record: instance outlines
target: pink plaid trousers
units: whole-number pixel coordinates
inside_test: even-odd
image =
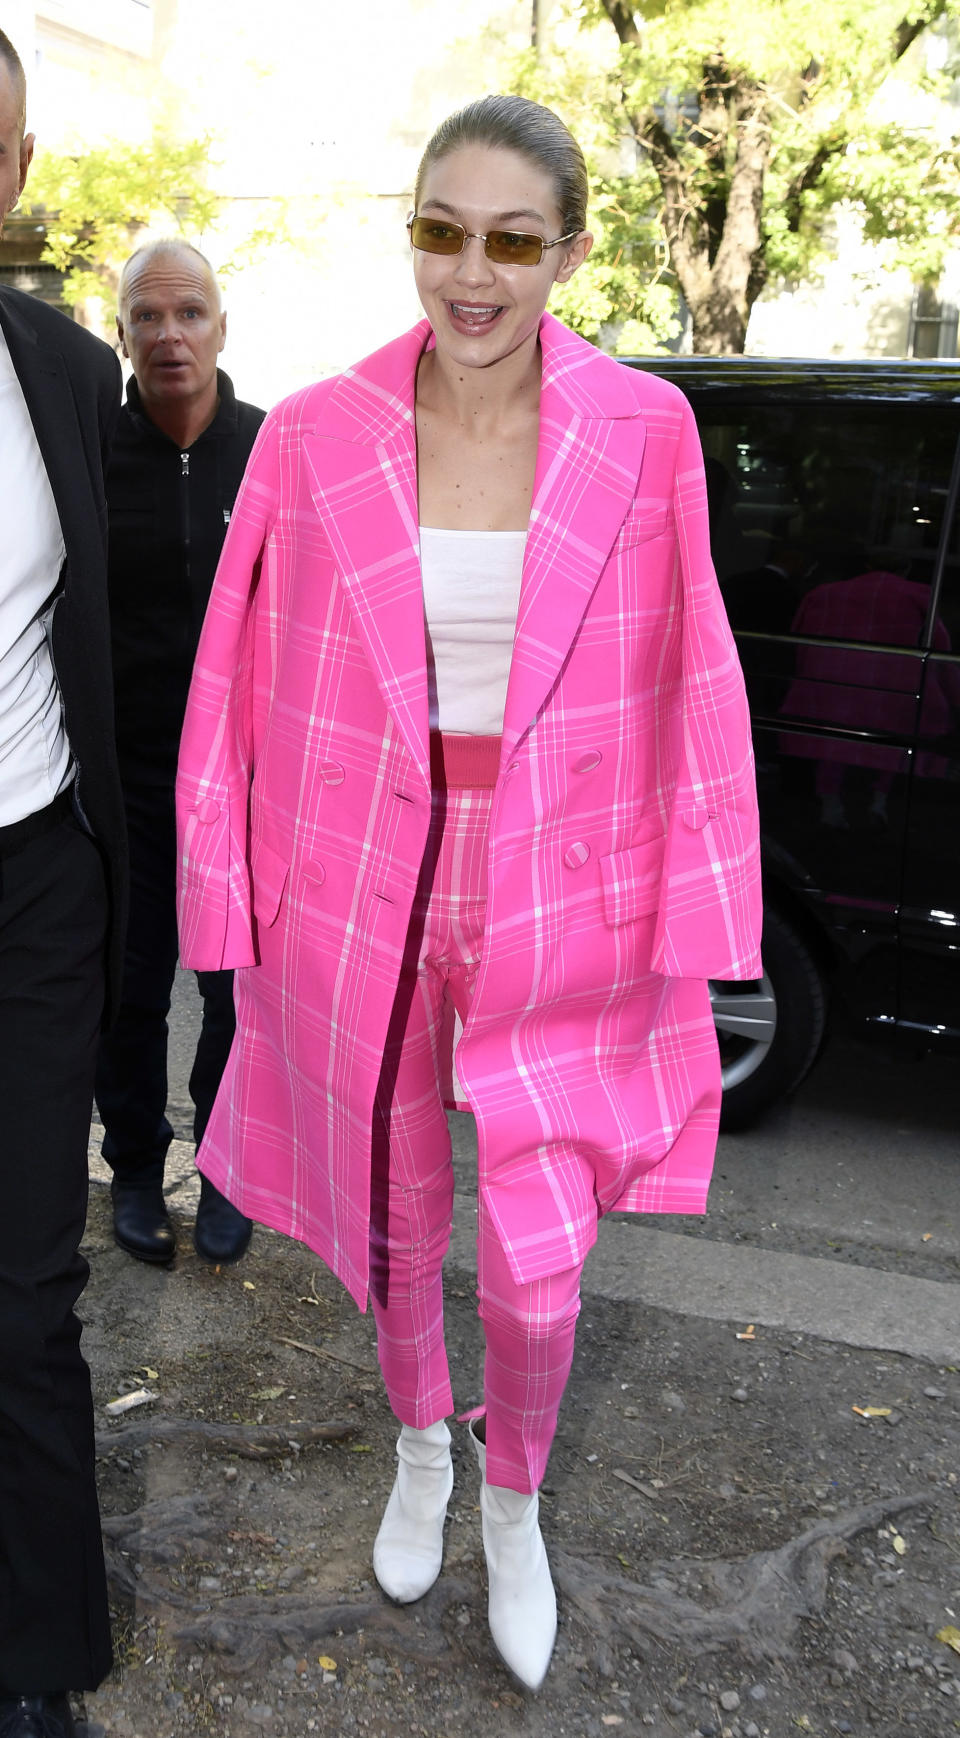
[[[444,1104],[453,1105],[452,1061],[455,1014],[466,1020],[480,961],[486,905],[487,835],[500,738],[446,738],[433,744],[435,773],[433,816],[377,1093],[374,1124],[371,1224],[371,1300],[377,1330],[380,1365],[391,1406],[401,1422],[421,1429],[452,1412],[454,1406],[444,1340],[442,1266],[450,1237],[454,1189],[451,1146]],[[580,1266],[529,1284],[516,1284],[482,1199],[478,1227],[478,1297],[485,1338],[484,1390],[488,1482],[528,1493],[542,1481],[572,1360],[579,1301]]]

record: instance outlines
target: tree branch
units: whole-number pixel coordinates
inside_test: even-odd
[[[684,295],[690,304],[703,293],[709,274],[708,240],[694,220],[695,207],[690,198],[682,165],[670,135],[656,116],[630,118],[637,140],[646,151],[659,181],[664,203],[663,223],[672,263]]]
[[[784,203],[789,231],[796,234],[800,228],[803,195],[817,185],[826,167],[836,156],[841,155],[850,141],[846,133],[839,133],[830,139],[822,141],[810,159],[791,181],[787,189]]]
[[[945,13],[948,0],[930,0],[930,3],[916,19],[903,19],[895,31],[893,54],[895,60],[901,59],[916,39]]]
[[[640,46],[641,38],[629,0],[601,0],[602,7],[612,23],[623,46]]]

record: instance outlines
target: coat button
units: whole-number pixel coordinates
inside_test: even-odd
[[[310,860],[303,863],[302,868],[302,875],[305,880],[318,886],[324,883],[326,876],[325,868],[322,863],[316,860]]]
[[[602,754],[598,751],[589,751],[580,756],[573,764],[572,770],[579,774],[586,773],[595,769],[602,761]]]
[[[564,852],[563,860],[566,866],[571,869],[578,869],[590,858],[590,848],[588,844],[582,841],[577,841]]]
[[[701,830],[715,815],[705,807],[699,806],[688,809],[682,813],[683,824],[689,829],[693,831]]]
[[[194,810],[197,819],[202,823],[210,823],[217,819],[220,813],[220,805],[216,800],[210,797],[204,797],[196,806]]]
[[[319,768],[319,773],[323,782],[333,786],[341,784],[345,777],[344,767],[336,761],[322,762]]]

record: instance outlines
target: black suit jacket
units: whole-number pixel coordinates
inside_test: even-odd
[[[110,898],[109,1001],[115,1001],[119,991],[126,903],[126,842],[123,803],[116,761],[109,622],[107,605],[106,518],[103,473],[120,405],[120,366],[112,349],[56,310],[16,290],[0,286],[0,323],[31,417],[59,515],[66,552],[61,591],[53,619],[52,644],[70,746],[78,768],[76,788],[80,806],[104,854]]]

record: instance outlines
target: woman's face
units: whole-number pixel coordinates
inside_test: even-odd
[[[511,149],[470,143],[428,166],[416,215],[447,219],[460,225],[471,235],[460,254],[440,256],[413,249],[415,280],[420,300],[435,332],[438,351],[460,367],[485,368],[517,352],[534,339],[553,283],[568,281],[589,252],[593,238],[584,232],[571,243],[546,250],[537,266],[503,265],[489,260],[478,237],[498,228],[535,234],[550,242],[563,233],[552,179],[548,172]]]

